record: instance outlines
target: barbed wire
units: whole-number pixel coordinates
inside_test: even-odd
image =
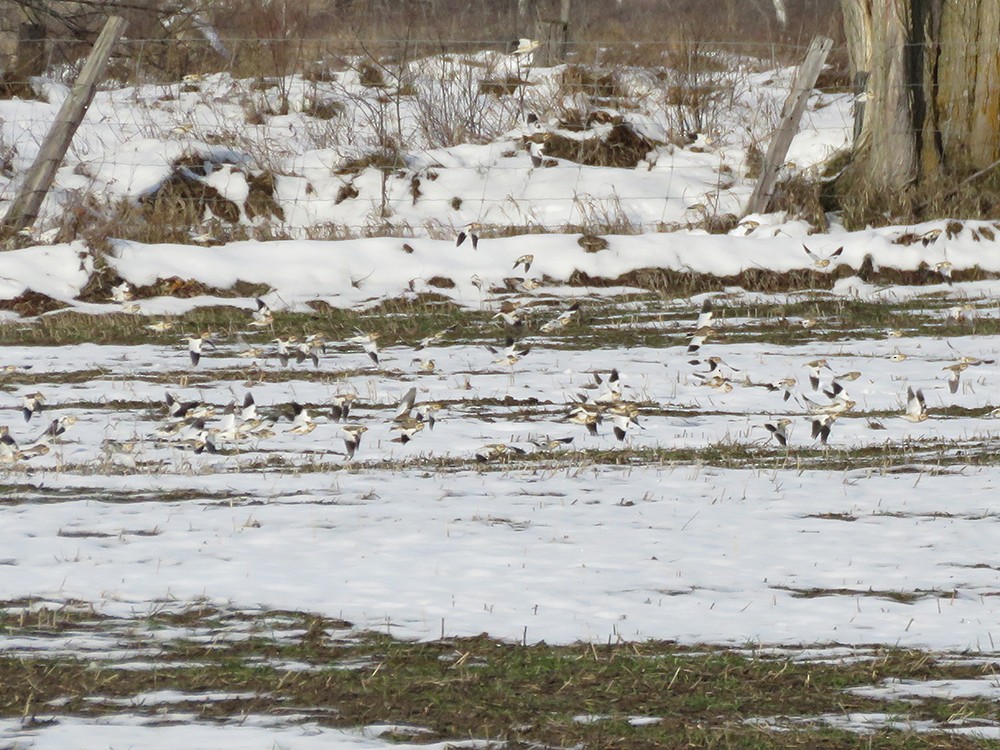
[[[412,59],[384,66],[384,81],[307,79],[302,56],[296,74],[250,75],[232,68],[165,81],[144,68],[144,46],[164,44],[162,39],[127,40],[139,53],[122,57],[127,67],[105,81],[105,94],[92,105],[49,200],[48,223],[61,221],[53,207],[106,202],[105,213],[123,198],[147,208],[160,198],[186,201],[191,229],[229,223],[301,237],[330,230],[358,234],[410,229],[432,236],[478,222],[485,236],[513,225],[543,229],[597,224],[627,231],[670,226],[697,226],[722,215],[738,214],[755,178],[743,151],[751,117],[757,133],[749,140],[761,152],[784,95],[781,83],[775,84],[770,112],[763,104],[753,113],[740,98],[750,90],[751,71],[730,60],[698,70],[646,76],[643,89],[659,138],[639,126],[629,110],[642,96],[633,89],[628,68],[615,63],[593,69],[622,72],[619,81],[580,77],[571,83],[575,104],[552,104],[562,95],[558,74],[482,46],[506,44],[495,40],[460,42],[472,54],[491,53],[498,66],[466,67],[469,77],[456,83]],[[64,94],[47,79],[21,82],[51,103],[49,107],[0,101],[0,195],[0,210],[12,197]],[[849,117],[810,123],[809,128],[840,148],[849,147]],[[511,71],[519,77],[507,93],[483,92],[481,83]],[[449,148],[469,148],[460,136],[464,128],[475,142],[500,150],[453,157]],[[384,60],[362,50],[355,65],[342,63],[336,73],[361,74],[363,61]],[[609,132],[619,126],[628,130],[628,146],[602,145]],[[275,203],[250,215],[247,202],[251,189]],[[776,48],[774,43],[703,44],[740,51]],[[431,114],[456,121],[420,126],[417,118]],[[423,74],[441,87],[423,92],[414,82]],[[249,44],[289,43],[290,39],[228,39]],[[409,106],[423,95],[422,107],[402,116],[393,108]],[[413,49],[417,39],[377,41]],[[609,111],[611,119],[588,124],[588,115]],[[462,96],[448,103],[447,85],[457,85]],[[417,67],[411,77],[388,75],[409,65]],[[269,188],[250,187],[261,174],[269,176]],[[483,107],[475,123],[462,108]],[[839,87],[832,95],[848,105],[851,97]],[[527,113],[538,113],[538,125],[527,127]],[[455,132],[427,133],[428,128],[448,126]],[[801,172],[804,165],[788,165],[787,176]],[[147,139],[162,145],[148,150]]]

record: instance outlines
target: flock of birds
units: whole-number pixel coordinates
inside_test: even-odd
[[[311,408],[297,402],[261,411],[248,390],[241,403],[231,402],[216,415],[217,407],[200,401],[183,401],[167,390],[163,403],[163,419],[149,439],[199,453],[233,452],[249,440],[258,443],[281,432],[291,435],[308,435],[318,426]],[[790,376],[767,382],[756,382],[718,356],[703,357],[702,349],[713,335],[715,322],[712,298],[705,298],[686,342],[693,383],[725,394],[736,386],[763,387],[801,405],[811,426],[811,437],[825,447],[837,420],[857,406],[844,385],[861,377],[858,371],[835,373],[825,358],[805,362],[810,389],[799,389],[798,377]],[[584,427],[590,436],[598,436],[601,425],[609,421],[616,441],[624,442],[635,429],[643,429],[640,420],[643,404],[626,397],[619,370],[592,373],[593,381],[573,389],[564,421]],[[530,313],[539,309],[525,298],[506,293],[492,320],[506,332],[503,346],[485,346],[494,357],[492,364],[512,368],[532,351],[532,344],[521,333],[533,327],[540,333],[552,334],[570,326],[580,315],[580,302],[573,302],[536,327]],[[265,361],[275,360],[282,368],[309,363],[316,369],[331,344],[323,334],[273,338],[270,347],[245,345],[236,355]],[[426,429],[433,429],[444,403],[419,401],[416,386],[409,388],[395,405],[390,428],[394,442],[406,445]],[[39,435],[19,446],[7,426],[0,426],[0,462],[9,463],[46,454],[79,419],[66,414],[51,421]],[[346,460],[353,460],[369,427],[356,419],[357,392],[344,388],[330,396],[327,420],[338,424]],[[360,347],[374,368],[380,368],[378,333],[357,329],[340,344]],[[183,335],[192,368],[197,368],[206,354],[217,347],[210,331]],[[917,423],[929,418],[924,392],[908,386],[902,419]],[[513,441],[506,443],[490,443],[475,452],[475,458],[483,462],[527,452],[527,448]],[[963,370],[995,361],[964,357],[946,367],[950,392],[956,393]],[[248,326],[259,331],[274,329],[274,311],[259,297]],[[23,394],[21,409],[26,424],[46,407],[46,398],[40,391]],[[784,417],[761,424],[779,445],[788,448],[791,418]],[[412,346],[416,353],[439,345],[458,328],[456,324],[426,337]],[[574,442],[573,436],[545,437],[528,440],[537,450],[554,450]],[[126,309],[133,304],[133,289],[125,282],[111,289],[111,300]],[[806,247],[805,251],[817,268],[828,268],[843,248],[821,257]],[[504,278],[503,292],[522,292],[528,277]],[[526,253],[513,261],[512,270],[530,271],[534,256]],[[170,319],[148,323],[149,330],[164,334],[176,325]],[[434,359],[414,359],[421,374],[436,373]],[[470,237],[471,228],[457,237],[458,245]],[[478,245],[478,235],[472,234],[473,245]]]

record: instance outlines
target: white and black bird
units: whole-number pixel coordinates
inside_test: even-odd
[[[529,154],[533,168],[539,168],[543,166],[545,154],[544,151],[544,143],[539,143],[531,141],[528,147]]]
[[[703,302],[692,334],[689,340],[689,344],[687,350],[687,354],[695,354],[706,341],[712,330],[714,313],[711,298],[706,298]]]
[[[195,401],[189,401],[183,402],[178,400],[174,395],[167,391],[164,396],[164,400],[166,405],[169,417],[173,419],[184,419],[188,417],[190,412],[199,406],[201,402]]]
[[[287,367],[292,353],[292,348],[297,344],[297,337],[290,337],[286,340],[279,337],[273,340],[277,347],[276,354],[282,367]]]
[[[250,325],[259,328],[268,328],[273,326],[273,315],[272,311],[268,306],[260,297],[255,298],[257,309],[252,314],[252,319]]]
[[[398,442],[404,445],[411,441],[416,434],[423,430],[425,426],[425,422],[417,418],[411,417],[406,417],[395,424],[390,430],[399,433],[397,437],[392,439],[392,442]]]
[[[123,304],[133,299],[133,293],[132,288],[129,282],[123,280],[120,284],[111,288],[111,300],[116,303]]]
[[[918,423],[928,419],[927,407],[922,390],[914,391],[912,387],[908,386],[907,393],[907,402],[903,418],[911,422]]]
[[[420,351],[425,348],[438,344],[446,335],[457,329],[458,324],[454,324],[448,327],[422,339],[414,346],[414,351]]]
[[[961,373],[969,367],[969,363],[963,362],[960,362],[943,367],[942,369],[950,372],[948,380],[949,391],[953,394],[957,393],[960,381]]]
[[[472,246],[474,250],[478,248],[480,225],[477,223],[471,223],[458,233],[456,240],[456,247],[462,246],[466,239],[470,239]]]
[[[522,345],[511,336],[507,336],[505,340],[505,348],[502,350],[489,345],[484,347],[494,355],[500,355],[500,359],[494,360],[495,363],[505,363],[512,359],[515,362],[529,353],[531,349],[531,345]]]
[[[763,426],[770,434],[782,447],[786,447],[788,442],[788,434],[787,429],[791,424],[791,420],[783,417],[782,419],[766,423]]]
[[[827,445],[831,429],[839,414],[822,413],[810,418],[812,425],[811,436],[815,439],[819,439],[822,445]]]
[[[819,389],[822,368],[831,371],[832,369],[825,358],[821,358],[806,363],[802,366],[808,368],[810,385],[814,391]]]
[[[379,364],[378,347],[377,340],[379,337],[379,333],[366,333],[356,328],[354,330],[355,335],[347,340],[347,343],[361,344],[365,352],[377,367]]]
[[[617,440],[624,441],[627,434],[632,425],[640,426],[638,419],[638,407],[632,403],[618,403],[611,407],[608,411],[612,418],[613,432]]]
[[[36,392],[22,396],[22,413],[26,422],[30,421],[33,415],[40,413],[43,409],[46,400],[44,395],[40,392]]]
[[[363,433],[369,429],[366,426],[354,424],[341,426],[341,429],[344,435],[343,439],[347,453],[346,456],[348,460],[352,460],[360,445]]]
[[[813,262],[814,267],[819,270],[827,269],[835,259],[839,258],[845,248],[841,246],[827,256],[820,256],[803,244],[803,248],[806,253]]]
[[[574,302],[571,306],[554,318],[546,322],[540,327],[540,331],[546,333],[550,333],[567,327],[579,313],[580,306],[579,302]]]
[[[54,419],[36,441],[36,443],[44,441],[49,442],[58,440],[66,431],[78,422],[78,418],[71,415],[66,415],[58,418]]]
[[[761,384],[770,391],[775,392],[781,391],[783,394],[783,400],[786,401],[790,399],[793,394],[793,390],[797,383],[795,377],[787,377],[774,381]]]
[[[602,390],[593,400],[597,403],[619,403],[622,399],[620,372],[614,367],[606,379],[602,378],[599,373],[594,373],[595,384]]]
[[[292,427],[285,432],[303,435],[311,432],[315,429],[316,424],[310,416],[307,409],[302,405],[297,402],[292,402],[291,406],[293,411]]]
[[[540,41],[524,38],[519,38],[511,42],[508,46],[508,53],[517,58],[524,58],[530,55],[540,47]]]
[[[259,422],[260,418],[252,392],[248,391],[244,397],[240,414],[240,418],[243,423]]]
[[[512,269],[517,269],[518,267],[523,265],[525,274],[527,274],[534,260],[534,254],[524,254],[517,258],[513,264]]]
[[[197,366],[202,356],[203,347],[207,346],[212,348],[216,345],[211,340],[211,332],[206,331],[199,334],[190,334],[185,337],[187,342],[189,355],[192,366]]]
[[[324,337],[319,334],[313,334],[307,336],[297,344],[295,350],[296,362],[299,364],[303,363],[308,357],[313,363],[314,367],[319,367],[319,352],[326,352],[326,343]]]
[[[331,418],[336,422],[348,419],[350,414],[351,408],[353,403],[357,397],[356,393],[348,392],[335,394],[332,398],[331,407]]]

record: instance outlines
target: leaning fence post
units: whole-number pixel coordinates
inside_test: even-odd
[[[834,43],[831,39],[824,37],[815,37],[810,45],[803,63],[794,79],[790,93],[783,106],[780,123],[769,145],[760,176],[747,204],[746,214],[765,212],[774,193],[778,172],[785,160],[789,146],[796,132],[809,95],[813,88],[827,56]]]
[[[127,22],[121,17],[113,16],[107,21],[77,79],[57,115],[20,189],[0,225],[0,237],[8,238],[33,223],[76,131],[81,123],[92,100],[98,83],[106,68],[110,52],[124,31]]]

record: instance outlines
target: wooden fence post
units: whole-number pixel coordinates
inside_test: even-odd
[[[811,43],[803,63],[794,79],[790,93],[784,104],[780,123],[769,145],[760,176],[748,202],[745,214],[760,213],[766,212],[774,192],[778,173],[785,160],[789,146],[796,132],[810,94],[833,43],[831,39],[823,37],[815,37]]]
[[[8,238],[33,223],[76,131],[81,123],[92,100],[98,83],[106,68],[110,52],[124,31],[127,22],[121,17],[114,16],[108,19],[77,79],[57,115],[18,193],[8,210],[0,227],[0,238]]]

